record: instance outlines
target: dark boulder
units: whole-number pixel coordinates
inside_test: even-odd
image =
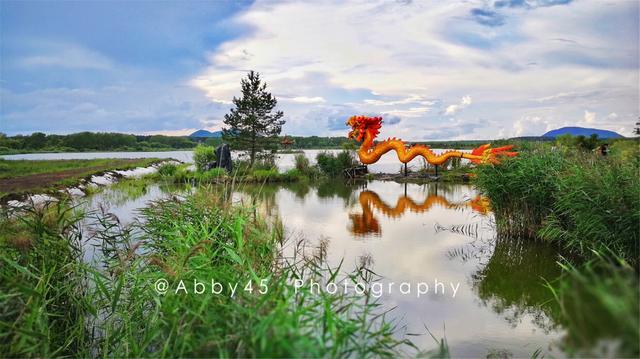
[[[227,172],[231,172],[233,169],[232,159],[231,156],[231,152],[228,144],[222,144],[215,149],[216,160],[207,164],[207,170],[214,168],[224,168]]]

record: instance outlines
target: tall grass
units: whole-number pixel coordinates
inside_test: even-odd
[[[562,173],[566,160],[559,152],[540,150],[535,150],[530,152],[521,152],[518,157],[506,160],[497,166],[484,165],[476,167],[475,172],[476,176],[475,184],[483,193],[491,199],[492,208],[495,212],[498,229],[504,236],[534,236],[545,218],[550,214],[553,207],[558,177]]]
[[[90,334],[84,324],[84,319],[88,314],[87,289],[81,261],[80,234],[77,224],[79,219],[71,208],[62,203],[47,203],[42,206],[25,208],[16,213],[12,211],[1,213],[0,226],[0,357],[25,357],[84,356],[89,354]]]
[[[598,157],[589,153],[552,151],[547,149],[521,153],[518,157],[508,160],[497,166],[479,166],[476,170],[476,184],[491,200],[499,230],[507,235],[538,237],[556,242],[567,250],[582,256],[589,257],[593,250],[611,249],[618,256],[636,262],[640,237],[640,183],[637,162]]]
[[[564,339],[564,349],[572,355],[598,357],[638,357],[640,353],[640,342],[638,337],[640,332],[640,302],[638,289],[640,285],[637,272],[634,268],[614,254],[605,250],[601,252],[594,251],[591,259],[579,267],[567,261],[562,262],[563,276],[559,279],[548,284],[562,310],[562,321],[567,333]]]
[[[395,356],[401,353],[401,347],[410,343],[393,337],[395,327],[384,319],[384,312],[369,295],[316,293],[306,286],[295,291],[294,280],[301,278],[318,281],[341,280],[339,268],[327,268],[320,256],[308,255],[283,258],[281,250],[285,244],[281,223],[264,221],[251,208],[235,206],[210,192],[202,191],[183,198],[173,198],[155,203],[142,212],[143,223],[132,228],[121,226],[115,217],[99,216],[91,233],[102,242],[103,266],[87,267],[80,262],[79,229],[72,226],[77,221],[63,205],[49,217],[30,210],[21,213],[19,220],[4,217],[2,232],[16,235],[2,237],[0,297],[1,319],[0,356],[44,356],[175,357],[180,356],[293,357]],[[211,293],[210,280],[222,283],[240,283],[235,295],[231,297],[228,287],[219,295]],[[160,279],[166,279],[170,289],[163,295],[156,292],[153,285]],[[194,279],[208,286],[205,294],[195,294],[192,289]],[[30,244],[13,243],[9,240],[24,232],[29,235]],[[366,269],[362,268],[346,277],[352,281],[369,276]],[[189,294],[176,290],[181,280],[186,283]],[[259,293],[262,282],[268,287],[266,293]],[[250,280],[253,286],[248,291],[246,285]]]

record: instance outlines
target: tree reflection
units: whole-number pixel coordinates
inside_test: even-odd
[[[557,249],[545,243],[507,238],[498,238],[492,255],[485,266],[472,275],[473,288],[484,305],[491,307],[493,311],[504,316],[515,328],[525,314],[531,315],[535,324],[546,331],[555,328],[559,312],[559,308],[555,303],[552,293],[544,284],[560,277],[561,269],[556,263],[558,259]]]

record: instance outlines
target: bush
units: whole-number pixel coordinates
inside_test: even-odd
[[[193,158],[197,171],[205,171],[209,163],[215,161],[216,159],[215,151],[214,147],[209,146],[199,145],[194,150],[193,154]]]
[[[168,163],[163,163],[158,169],[158,174],[162,176],[174,176],[176,173],[178,169],[177,165],[175,163],[167,162]]]
[[[272,156],[263,158],[260,159],[255,161],[253,167],[251,167],[255,170],[273,170],[277,171],[277,166],[275,162],[275,158]]]
[[[295,167],[299,172],[304,173],[308,172],[310,167],[310,162],[308,158],[306,157],[304,153],[299,153],[301,154],[296,154],[294,157]]]
[[[336,155],[332,153],[328,153],[324,152],[319,153],[316,158],[317,164],[321,172],[326,175],[333,177],[342,175],[345,169],[353,167],[357,165],[357,162],[350,151],[342,151]]]

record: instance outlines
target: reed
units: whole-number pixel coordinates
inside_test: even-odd
[[[295,256],[284,257],[284,230],[278,221],[264,221],[252,207],[237,206],[224,196],[207,191],[198,191],[185,197],[176,197],[152,204],[141,213],[142,222],[133,226],[124,227],[112,216],[95,214],[78,217],[63,203],[44,212],[24,208],[18,216],[6,214],[1,222],[3,236],[0,257],[0,299],[1,317],[0,356],[162,357],[197,356],[273,357],[277,356],[348,357],[396,356],[412,346],[410,342],[393,336],[396,326],[384,318],[386,313],[369,294],[312,292],[309,288],[294,288],[294,280],[302,278],[319,281],[370,278],[366,267],[344,276],[339,268],[330,268],[323,261],[323,255],[303,253],[303,243],[293,243]],[[90,235],[100,243],[100,263],[82,262],[80,219],[94,218]],[[220,283],[240,283],[234,297],[228,287],[219,295],[212,294],[209,284],[212,279]],[[195,294],[191,287],[195,279],[208,285],[206,294]],[[170,289],[164,294],[158,294],[153,285],[160,279],[166,279]],[[23,234],[29,239],[28,244],[9,240]],[[187,283],[189,293],[177,291],[180,281]],[[268,288],[265,293],[259,293],[263,282]]]
[[[585,257],[591,257],[592,249],[599,250],[606,248],[623,258],[635,262],[639,248],[640,232],[640,184],[637,161],[627,161],[616,158],[603,158],[579,151],[553,151],[547,148],[538,148],[531,151],[523,152],[516,158],[508,160],[498,166],[480,166],[475,170],[477,177],[475,183],[480,190],[491,199],[496,218],[498,229],[503,237],[534,237],[552,241],[562,246],[567,251]]]

